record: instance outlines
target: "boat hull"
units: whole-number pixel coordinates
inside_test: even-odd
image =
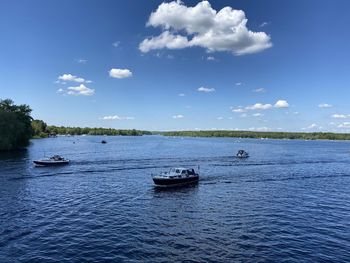
[[[180,178],[153,178],[154,183],[156,186],[165,187],[178,186],[188,184],[197,183],[199,180],[199,176],[192,176],[194,177]]]
[[[40,161],[33,161],[35,165],[42,166],[57,166],[70,164],[69,163],[68,159],[67,161],[49,162],[47,161],[42,161],[38,160]]]

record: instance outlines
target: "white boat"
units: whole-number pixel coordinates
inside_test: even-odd
[[[156,186],[165,187],[176,186],[188,184],[197,183],[199,180],[199,174],[195,172],[195,170],[191,168],[192,169],[184,168],[172,168],[167,172],[163,172],[159,174],[155,175],[152,175],[152,178]]]
[[[243,150],[239,150],[236,155],[237,158],[248,158],[249,157],[249,153]]]
[[[33,161],[35,165],[40,166],[51,166],[64,165],[69,164],[70,160],[64,158],[58,155],[55,155],[49,158],[45,158],[38,160]]]

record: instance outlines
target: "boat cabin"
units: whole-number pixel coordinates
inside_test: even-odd
[[[183,176],[190,175],[194,175],[196,174],[194,170],[195,169],[179,168],[172,168],[169,173],[170,175]]]

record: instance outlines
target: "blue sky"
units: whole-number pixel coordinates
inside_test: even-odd
[[[350,30],[349,1],[314,1],[310,0],[284,1],[185,1],[181,2],[163,1],[32,1],[2,0],[0,4],[0,98],[12,98],[17,103],[26,103],[32,107],[34,117],[53,125],[124,128],[153,130],[216,129],[299,131],[323,131],[350,132],[350,66]]]

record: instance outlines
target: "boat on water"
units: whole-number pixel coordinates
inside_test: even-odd
[[[239,150],[236,155],[237,158],[248,158],[249,157],[249,153],[243,150]]]
[[[106,144],[108,142],[104,140],[101,141],[102,144]]]
[[[169,170],[170,171],[159,173],[161,174],[152,175],[152,179],[153,179],[155,185],[161,187],[168,187],[184,185],[188,184],[197,183],[199,180],[199,173],[196,173],[194,169],[190,168],[191,169],[185,168],[173,168]]]
[[[70,164],[68,163],[71,161],[58,155],[55,155],[49,158],[45,158],[38,160],[33,161],[36,166],[54,166]]]

